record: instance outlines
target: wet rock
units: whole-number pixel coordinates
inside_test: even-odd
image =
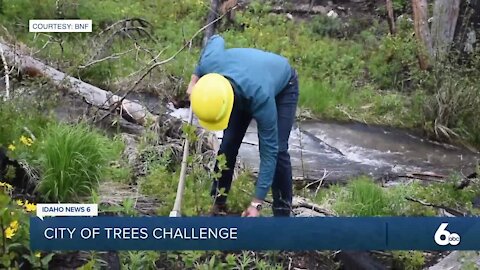
[[[480,208],[480,196],[476,196],[478,197],[474,198],[473,203],[473,207],[476,208]]]
[[[328,13],[328,9],[326,7],[322,6],[314,6],[316,7],[312,7],[312,11],[314,11],[314,13],[318,13],[324,15],[326,15]]]
[[[331,10],[331,11],[327,13],[327,16],[333,18],[338,18],[338,13],[334,12],[336,11]]]

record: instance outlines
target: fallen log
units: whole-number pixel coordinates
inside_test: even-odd
[[[293,7],[289,7],[289,8],[282,6],[275,6],[271,8],[270,12],[277,13],[282,13],[299,14],[303,15],[304,14],[317,14],[326,15],[331,9],[328,8],[323,6],[311,6],[307,4],[302,5],[301,3],[300,5],[296,5]]]
[[[417,172],[401,174],[388,172],[385,175],[381,177],[382,182],[389,182],[397,180],[401,178],[404,178],[418,180],[429,182],[433,182],[444,183],[447,176],[434,173],[430,172]]]
[[[0,49],[4,51],[5,59],[10,63],[16,66],[20,72],[27,70],[34,71],[40,76],[50,79],[53,85],[59,88],[80,96],[88,103],[96,107],[106,110],[110,109],[121,101],[121,108],[128,113],[133,120],[137,123],[144,125],[155,121],[157,117],[152,114],[142,105],[138,103],[130,101],[119,96],[82,81],[41,62],[31,56],[27,55],[16,47],[2,43],[0,43]]]

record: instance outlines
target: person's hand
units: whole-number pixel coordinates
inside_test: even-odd
[[[191,79],[187,89],[187,92],[189,99],[192,92],[193,88],[198,81],[199,79],[199,77],[193,74],[191,77]]]
[[[244,212],[243,210],[242,217],[258,217],[260,216],[260,212],[254,207],[253,206],[249,206]]]
[[[188,85],[190,86],[188,87],[186,93],[187,91],[188,97],[189,98],[190,98],[193,87],[193,86]]]

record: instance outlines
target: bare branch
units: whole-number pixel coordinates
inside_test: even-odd
[[[84,69],[88,67],[99,63],[110,59],[117,59],[121,56],[126,54],[134,50],[132,49],[126,51],[125,52],[117,53],[114,54],[91,62],[84,65],[79,66],[80,69]]]
[[[324,180],[329,174],[326,170],[327,169],[324,169],[324,173],[322,177],[319,179],[312,182],[308,184],[304,187],[306,189],[311,186],[315,184],[320,183],[316,193],[317,193],[319,188],[322,184]]]
[[[111,30],[112,29],[116,26],[120,24],[126,24],[129,22],[137,22],[143,27],[152,27],[152,24],[146,20],[141,18],[130,18],[126,19],[120,20],[112,24],[105,29],[101,31],[98,35],[101,35],[106,32]]]
[[[468,213],[463,212],[449,207],[447,206],[441,205],[425,202],[421,200],[409,197],[405,197],[405,199],[409,201],[418,203],[424,206],[432,207],[434,208],[441,209],[450,213],[456,216],[468,216]]]
[[[145,73],[137,80],[131,89],[127,91],[110,111],[94,122],[99,122],[106,118],[109,115],[119,108],[125,99],[130,93],[136,89],[136,88],[147,75],[154,69],[159,66],[169,62],[173,60],[178,54],[188,47],[189,47],[195,37],[210,26],[223,18],[227,14],[223,14],[223,15],[212,21],[201,28],[193,35],[189,41],[185,43],[182,47],[169,58],[159,62],[157,62],[149,67]],[[232,10],[236,8],[236,6],[232,8]]]

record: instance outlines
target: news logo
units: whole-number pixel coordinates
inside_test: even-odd
[[[439,245],[442,246],[450,245],[455,246],[459,244],[460,242],[460,236],[456,233],[452,233],[446,230],[448,223],[441,223],[441,224],[435,233],[434,238],[435,242]]]

